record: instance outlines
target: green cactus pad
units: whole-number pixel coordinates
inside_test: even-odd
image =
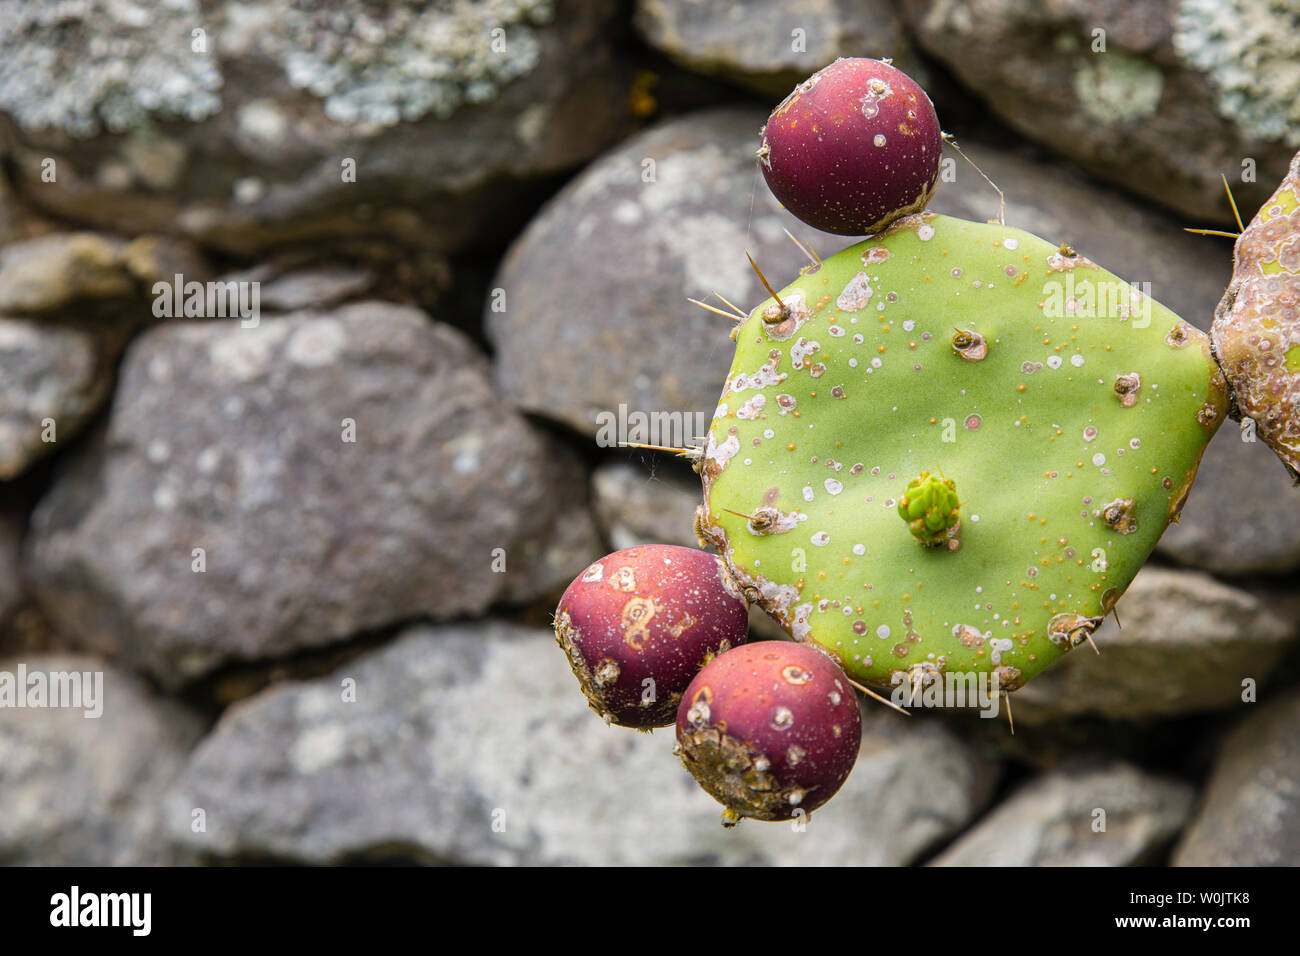
[[[1124,590],[1183,504],[1202,452],[1227,412],[1226,393],[1206,336],[1088,259],[1020,230],[922,213],[807,269],[773,301],[761,303],[739,327],[735,357],[700,462],[705,497],[698,524],[754,599],[797,640],[815,642],[834,655],[854,680],[881,686],[919,671],[996,672],[1004,687],[1018,687],[1086,638]],[[899,519],[899,499],[922,472],[942,473],[961,494],[959,525],[950,486],[926,482],[920,496],[942,497],[942,547],[920,547],[908,522]],[[742,517],[763,515],[760,527]]]

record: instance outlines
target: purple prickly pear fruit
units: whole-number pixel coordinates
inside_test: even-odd
[[[787,820],[820,807],[836,793],[854,766],[861,740],[861,719],[855,694],[842,670],[823,652],[811,646],[782,641],[765,641],[740,646],[712,660],[698,673],[685,692],[677,717],[677,735],[683,762],[702,788],[726,807],[723,823],[731,826],[744,816],[770,821]]]
[[[675,720],[682,693],[707,659],[747,640],[748,605],[720,558],[705,552],[669,545],[643,545],[612,553],[590,565],[568,586],[556,610],[555,625],[557,641],[565,652],[591,707],[609,722],[642,730],[669,725]]]
[[[937,188],[942,135],[935,109],[923,89],[912,79],[886,62],[863,58],[839,59],[800,84],[772,113],[764,129],[758,155],[762,171],[774,196],[794,215],[816,229],[840,235],[874,235],[895,219],[923,210]]]

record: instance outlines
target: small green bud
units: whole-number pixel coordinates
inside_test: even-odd
[[[923,472],[909,484],[898,501],[898,513],[907,522],[910,533],[928,547],[936,547],[944,543],[948,531],[958,523],[960,505],[955,488],[955,483],[950,479],[942,479],[927,472]]]

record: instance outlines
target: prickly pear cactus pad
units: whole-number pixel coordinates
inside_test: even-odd
[[[1255,421],[1259,436],[1277,453],[1296,479],[1300,480],[1300,359],[1300,153],[1296,154],[1283,181],[1236,241],[1233,277],[1216,311],[1211,337],[1234,393],[1239,412]]]
[[[996,672],[1004,690],[1018,687],[1087,638],[1132,579],[1184,502],[1201,454],[1226,413],[1227,397],[1206,336],[1090,260],[1017,229],[921,213],[828,259],[754,310],[738,329],[735,357],[700,460],[705,496],[698,522],[750,595],[795,638],[830,650],[853,679],[878,686],[932,672]],[[936,518],[920,535],[899,500],[918,491]]]

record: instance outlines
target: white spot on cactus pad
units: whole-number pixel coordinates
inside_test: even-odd
[[[805,501],[812,502],[815,496],[814,489],[810,486],[806,486],[801,490]]]
[[[867,305],[873,293],[869,283],[869,276],[864,272],[859,272],[846,284],[835,303],[840,310],[851,312],[859,311]]]
[[[793,411],[797,408],[797,401],[794,396],[784,393],[779,393],[776,398],[779,414],[783,416]]]
[[[919,226],[917,230],[917,236],[920,241],[927,241],[933,238],[935,231],[932,225],[927,223]]]
[[[755,420],[763,416],[763,411],[767,402],[767,395],[759,393],[751,397],[737,409],[736,415],[738,419],[751,420]]]
[[[805,603],[794,608],[793,617],[791,624],[791,634],[798,641],[806,640],[810,632],[809,619],[813,609],[812,603]]]
[[[998,665],[1002,664],[1002,653],[1011,650],[1014,644],[1013,640],[1009,638],[994,638],[989,641],[989,646],[991,650],[991,660],[993,664]]]
[[[813,354],[820,351],[820,344],[816,341],[810,341],[801,337],[790,349],[791,367],[798,369],[806,367],[808,358]]]
[[[833,496],[841,493],[843,489],[843,484],[835,478],[827,478],[824,483],[826,490]]]
[[[825,531],[819,531],[811,536],[811,543],[819,547],[824,546],[829,543],[829,534]]]
[[[1003,247],[1009,250],[1015,250],[1018,248],[1019,244],[1017,239],[1013,237],[1008,237],[1003,240]]]
[[[601,581],[603,577],[604,571],[603,565],[598,562],[589,567],[582,576],[581,580],[585,583],[593,583]]]
[[[730,382],[729,388],[731,392],[738,393],[751,388],[759,389],[782,382],[788,377],[787,373],[777,373],[776,368],[780,356],[773,358],[754,372],[747,375],[743,373],[736,375]]]

